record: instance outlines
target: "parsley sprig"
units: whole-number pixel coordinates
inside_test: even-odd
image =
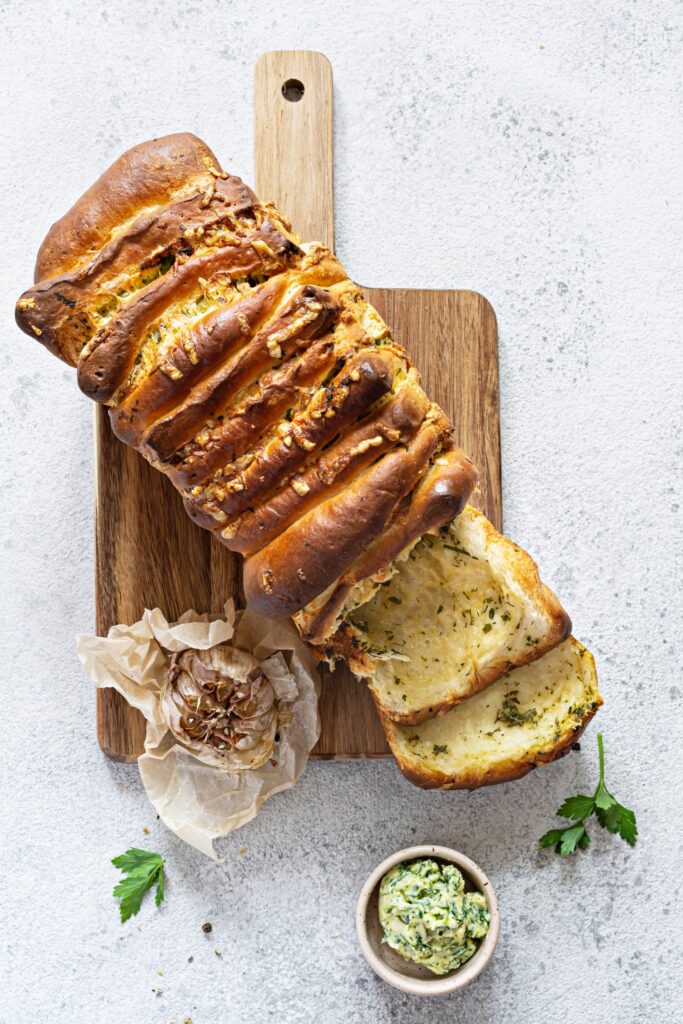
[[[600,773],[598,785],[593,796],[579,795],[568,797],[556,813],[560,816],[569,819],[575,824],[546,832],[539,841],[541,848],[555,847],[556,852],[563,856],[568,856],[578,849],[586,850],[590,843],[590,837],[586,829],[586,820],[594,814],[599,824],[613,834],[619,834],[629,845],[634,846],[638,834],[635,815],[633,811],[620,804],[606,787],[604,779],[605,768],[603,740],[602,733],[597,734],[599,754]]]
[[[146,892],[156,885],[155,902],[157,908],[164,898],[164,860],[159,853],[133,848],[114,858],[111,863],[129,877],[124,878],[114,887],[113,896],[120,901],[120,919],[124,922],[139,912],[142,900]]]

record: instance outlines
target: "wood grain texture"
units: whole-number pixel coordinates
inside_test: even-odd
[[[255,191],[262,201],[271,200],[291,221],[300,237],[308,241],[320,241],[334,250],[333,181],[333,93],[331,64],[323,54],[310,51],[277,51],[263,54],[255,66],[254,87]],[[282,91],[286,84],[293,81],[303,85],[303,93],[298,101],[288,100]]]
[[[220,611],[228,595],[241,601],[239,559],[194,525],[185,514],[180,497],[167,480],[112,435],[105,409],[96,408],[96,467],[97,631],[104,634],[114,623],[137,620],[145,607],[160,606],[171,619],[187,609]],[[453,423],[456,440],[473,459],[480,472],[480,490],[472,499],[500,529],[502,525],[498,399],[497,333],[495,315],[487,301],[476,293],[450,290],[364,289],[368,298],[389,323],[396,338],[404,344],[422,372],[426,391],[443,406]],[[256,193],[281,205],[302,237],[333,241],[332,165],[332,77],[329,62],[320,54],[288,51],[261,56],[255,72]],[[320,707],[323,731],[313,756],[325,758],[388,756],[388,748],[368,690],[342,669],[324,673]],[[114,759],[131,761],[143,750],[144,720],[112,690],[98,691],[98,737],[103,750]],[[304,85],[304,95],[297,104],[282,97],[282,83],[294,77]],[[302,153],[312,157],[303,171]],[[325,140],[321,150],[316,150],[316,138]]]

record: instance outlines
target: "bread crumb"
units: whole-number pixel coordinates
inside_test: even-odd
[[[247,849],[245,848],[240,848],[238,852],[241,855],[243,855],[247,853]]]
[[[144,826],[142,830],[144,834],[148,835],[149,833],[149,828],[145,826]]]

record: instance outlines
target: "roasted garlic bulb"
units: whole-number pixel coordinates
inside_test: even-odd
[[[169,728],[177,740],[204,762],[215,764],[229,771],[239,771],[260,767],[273,756],[278,731],[289,723],[291,715],[285,701],[280,700],[261,663],[253,655],[222,643],[208,650],[187,650],[173,656],[167,682],[161,696],[161,708]]]

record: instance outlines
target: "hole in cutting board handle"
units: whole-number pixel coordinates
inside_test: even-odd
[[[291,102],[297,102],[301,100],[304,94],[305,90],[303,83],[297,79],[287,79],[282,86],[282,93],[285,99]]]

